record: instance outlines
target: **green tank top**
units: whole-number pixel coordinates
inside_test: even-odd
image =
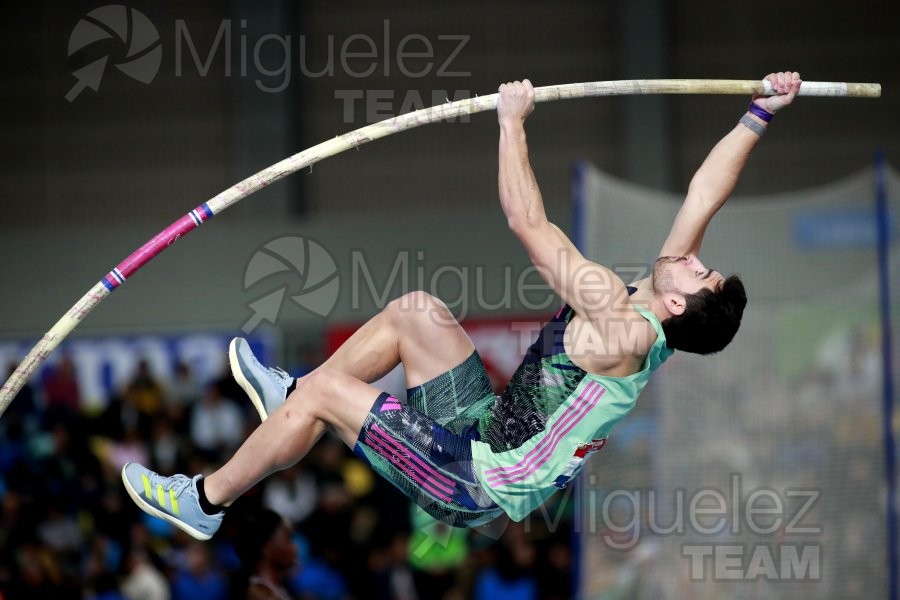
[[[563,340],[565,329],[574,314],[570,307],[564,306],[552,321],[546,324],[535,343],[530,347],[506,389],[479,423],[480,440],[472,441],[473,458],[482,488],[513,520],[520,521],[575,476],[589,456],[604,446],[613,426],[631,410],[651,375],[673,352],[667,345],[661,324],[652,312],[641,307],[634,308],[651,323],[657,335],[640,371],[626,377],[609,377],[588,373],[573,363],[565,351]]]

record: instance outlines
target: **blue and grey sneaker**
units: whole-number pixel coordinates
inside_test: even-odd
[[[247,394],[258,412],[263,421],[286,401],[288,387],[293,383],[294,379],[281,369],[267,367],[261,364],[251,351],[249,343],[244,338],[234,338],[231,342],[229,348],[229,359],[233,377]]]
[[[221,525],[224,513],[210,516],[203,512],[200,506],[196,482],[201,476],[196,476],[192,479],[183,475],[164,477],[136,463],[127,463],[122,470],[122,480],[129,495],[142,510],[151,515],[168,521],[198,540],[208,540],[214,535]]]

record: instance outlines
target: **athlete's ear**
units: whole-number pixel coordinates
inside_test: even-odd
[[[666,309],[672,317],[682,315],[686,307],[686,300],[684,295],[677,292],[667,292],[663,294],[663,302]]]

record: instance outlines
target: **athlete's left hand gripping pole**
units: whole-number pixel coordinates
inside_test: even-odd
[[[207,220],[240,200],[286,176],[322,160],[373,140],[414,127],[497,108],[498,94],[471,98],[419,110],[369,125],[314,146],[279,162],[229,188],[176,221],[130,255],[84,295],[43,337],[22,361],[0,390],[0,416],[4,412],[23,385],[60,343],[94,308],[129,277],[160,252]],[[536,102],[602,96],[661,94],[730,94],[773,93],[763,81],[743,80],[624,80],[579,83],[540,87],[535,89]],[[881,91],[880,84],[828,82],[804,82],[799,95],[878,97]]]

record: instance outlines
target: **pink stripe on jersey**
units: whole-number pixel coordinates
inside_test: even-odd
[[[554,430],[545,438],[546,443],[541,449],[539,453],[524,458],[509,472],[498,473],[488,477],[488,482],[491,487],[496,487],[500,485],[515,483],[523,480],[535,472],[549,460],[562,440],[592,408],[590,406],[585,408],[578,414],[572,417],[573,422],[567,424],[567,428]]]
[[[590,383],[576,401],[552,427],[545,437],[515,465],[494,468],[488,471],[488,483],[493,487],[506,483],[513,483],[521,480],[538,470],[547,461],[566,434],[595,406],[599,398],[606,391],[598,385]]]
[[[442,482],[452,490],[454,485],[453,481],[445,476],[441,475],[433,466],[426,463],[422,460],[412,451],[391,436],[376,424],[373,424],[371,431],[377,432],[392,446],[397,450],[408,456],[418,464],[428,474]]]
[[[521,481],[538,470],[552,455],[564,437],[595,407],[606,390],[598,384],[590,382],[575,401],[551,428],[545,437],[515,465],[496,467],[485,472],[488,484],[492,487]]]
[[[576,417],[578,413],[594,399],[597,391],[605,391],[597,384],[593,382],[589,382],[582,392],[551,427],[544,439],[542,440],[517,463],[515,465],[501,466],[490,469],[485,472],[486,476],[499,472],[506,472],[515,471],[523,468],[530,458],[541,450],[546,444],[551,434],[563,427]]]

